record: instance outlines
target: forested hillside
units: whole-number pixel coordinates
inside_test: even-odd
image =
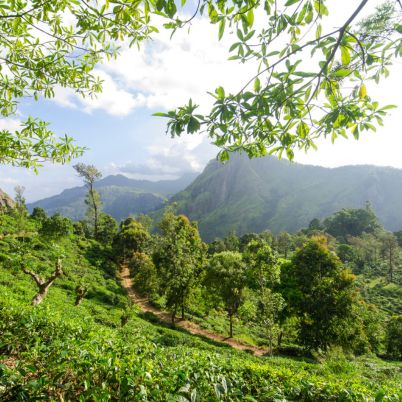
[[[120,220],[131,214],[135,215],[148,212],[161,207],[167,198],[188,186],[196,176],[195,174],[187,174],[176,180],[162,180],[153,182],[145,180],[138,180],[130,179],[122,175],[108,176],[96,182],[95,187],[101,194],[105,212]],[[28,204],[27,207],[31,211],[36,207],[41,207],[49,214],[60,213],[75,220],[79,220],[85,217],[86,206],[84,201],[86,192],[85,187],[74,187],[76,188],[66,189],[60,194]]]
[[[232,231],[241,234],[249,232],[259,232],[267,229],[277,233],[283,230],[290,232],[294,232],[308,225],[313,218],[323,218],[343,208],[361,208],[369,201],[375,212],[386,229],[393,231],[402,229],[402,170],[392,168],[369,166],[348,166],[332,169],[315,166],[303,165],[269,157],[258,158],[250,160],[247,156],[234,154],[227,163],[223,164],[217,161],[211,161],[200,176],[186,189],[173,197],[171,201],[177,203],[179,211],[199,222],[200,232],[204,239],[210,241],[217,237],[225,236]]]
[[[402,340],[401,306],[398,301],[402,281],[400,233],[392,234],[384,230],[371,209],[343,210],[322,221],[316,220],[297,234],[250,233],[240,237],[231,235],[208,244],[202,241],[195,223],[167,208],[157,225],[158,233],[150,234],[151,220],[143,216],[138,220],[127,218],[119,225],[107,214],[94,215],[89,202],[86,221],[74,222],[58,214],[49,217],[38,207],[29,216],[20,191],[14,203],[0,210],[0,401],[36,400],[164,400],[200,401],[247,400],[270,401],[277,399],[315,401],[400,400]],[[132,286],[127,294],[120,284],[122,267],[128,267]],[[219,341],[229,336],[231,348]],[[152,308],[143,311],[144,299]]]

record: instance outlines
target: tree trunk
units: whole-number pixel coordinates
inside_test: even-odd
[[[172,312],[171,318],[171,322],[174,327],[175,325],[176,311],[177,307],[175,306]]]
[[[34,297],[31,302],[32,305],[37,305],[41,303],[46,296],[50,287],[53,282],[49,283],[51,284],[41,286],[39,287],[39,291]]]
[[[94,194],[93,190],[93,186],[91,183],[90,192],[94,210],[94,236],[96,240],[98,236],[98,207],[96,203]]]
[[[23,267],[23,272],[31,276],[37,285],[39,290],[38,292],[31,301],[32,305],[37,305],[41,303],[46,296],[50,287],[57,278],[63,274],[61,263],[61,259],[57,259],[56,265],[54,273],[46,280],[41,279],[37,274],[24,268]]]
[[[76,287],[75,292],[76,290],[76,295],[75,306],[76,306],[80,305],[85,296],[86,296],[87,292],[87,288],[79,285],[79,286]]]
[[[283,332],[281,329],[278,335],[278,339],[277,344],[278,342],[278,347],[280,347],[282,342]]]
[[[231,313],[229,313],[229,325],[230,323],[229,332],[229,337],[232,338],[233,336],[233,314]]]
[[[392,247],[390,244],[389,251],[389,281],[392,282],[393,282],[393,260]]]

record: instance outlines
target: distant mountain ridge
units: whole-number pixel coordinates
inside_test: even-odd
[[[362,208],[368,200],[386,229],[394,231],[402,229],[402,170],[393,168],[370,166],[348,166],[336,168],[329,168],[291,163],[271,157],[252,159],[239,155],[232,155],[230,160],[224,165],[217,161],[211,161],[200,176],[186,189],[172,197],[171,201],[177,203],[179,211],[198,221],[201,234],[205,240],[210,241],[217,237],[225,236],[231,231],[241,234],[248,232],[258,232],[267,229],[277,233],[283,230],[293,232],[307,226],[313,218],[323,218],[343,208]]]
[[[198,174],[187,174],[175,180],[162,180],[153,182],[146,180],[139,180],[131,179],[123,175],[112,175],[104,178],[95,183],[95,187],[99,192],[102,199],[104,212],[110,214],[119,220],[124,218],[131,214],[147,213],[162,206],[169,197],[188,186]],[[84,218],[86,209],[84,201],[87,189],[83,186],[63,190],[60,194],[27,204],[28,209],[31,211],[36,207],[41,207],[50,215],[58,212],[73,219],[78,220]]]

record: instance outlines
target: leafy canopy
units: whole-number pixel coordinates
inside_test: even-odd
[[[199,0],[191,18],[183,19],[174,0],[111,1],[101,0],[94,2],[67,0],[60,1],[16,0],[0,3],[0,113],[4,118],[17,114],[19,104],[23,98],[52,98],[59,87],[69,88],[83,96],[95,96],[102,88],[102,82],[93,71],[100,62],[117,57],[120,44],[137,45],[157,31],[150,18],[157,15],[166,21],[164,27],[174,31],[191,23],[198,14],[207,15],[211,23],[219,26],[218,38],[222,38],[227,26],[236,31],[238,40],[230,47],[231,59],[244,63],[251,62],[257,66],[255,75],[246,79],[237,93],[229,93],[219,86],[214,93],[215,103],[210,113],[204,116],[196,114],[197,106],[190,100],[188,104],[168,113],[158,113],[169,118],[168,129],[173,137],[186,132],[191,134],[205,129],[215,144],[221,148],[220,157],[224,161],[232,150],[244,150],[251,156],[264,155],[267,151],[281,155],[284,151],[291,160],[294,148],[308,149],[314,147],[316,138],[330,136],[333,141],[339,136],[347,136],[350,131],[358,139],[362,130],[374,130],[391,106],[380,107],[367,93],[366,82],[388,76],[388,67],[394,58],[402,54],[401,35],[402,31],[400,5],[397,0],[390,1],[378,7],[376,14],[359,24],[354,23],[369,0],[361,0],[352,14],[336,29],[327,29],[324,23],[328,12],[326,0],[237,0],[232,2]],[[82,154],[84,149],[73,144],[71,136],[56,138],[48,123],[29,116],[19,130],[4,129],[0,131],[0,163],[37,169],[44,161],[65,162]],[[264,28],[256,32],[254,13],[265,13]],[[181,7],[186,7],[186,1],[182,0]]]
[[[220,160],[228,160],[230,151],[245,151],[250,157],[263,155],[267,153],[281,155],[285,152],[289,159],[293,158],[295,149],[316,148],[316,139],[329,136],[333,142],[338,136],[347,137],[351,133],[357,140],[363,130],[376,130],[390,106],[380,106],[367,92],[367,83],[373,81],[378,82],[389,74],[389,66],[395,58],[402,55],[402,8],[400,2],[391,0],[378,6],[374,15],[357,24],[358,17],[368,4],[368,0],[357,1],[355,11],[336,29],[325,24],[328,15],[327,0],[281,0],[249,1],[232,1],[202,2],[201,10],[207,11],[211,23],[219,24],[219,39],[223,35],[226,25],[237,33],[237,40],[230,48],[231,59],[241,63],[249,63],[256,66],[254,77],[244,77],[244,82],[237,92],[229,93],[219,86],[211,95],[215,100],[212,110],[206,115],[197,114],[197,105],[191,100],[185,105],[167,113],[155,114],[169,118],[167,131],[175,138],[185,132],[191,134],[202,130],[207,132],[214,144],[221,148]],[[254,12],[264,13],[265,20],[262,29],[257,29],[254,19]]]
[[[130,46],[137,44],[146,38],[157,29],[150,24],[150,10],[156,11],[155,5],[150,1],[132,2],[98,1],[94,2],[67,0],[60,1],[36,0],[29,1],[0,1],[0,112],[2,117],[8,117],[17,114],[19,104],[23,98],[50,98],[55,96],[55,92],[59,87],[69,88],[83,96],[93,96],[102,90],[102,83],[94,73],[94,69],[100,62],[114,58],[118,53],[118,44],[124,41]],[[72,139],[67,136],[56,138],[48,123],[30,116],[22,125],[21,130],[4,129],[0,131],[0,163],[37,169],[46,160],[63,163],[82,154],[84,149],[73,144]]]

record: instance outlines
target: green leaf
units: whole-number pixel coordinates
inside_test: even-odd
[[[288,0],[285,4],[286,7],[290,6],[301,1],[302,0]]]
[[[259,78],[257,76],[256,79],[254,81],[254,91],[258,93],[259,92],[260,92],[261,87],[261,83]]]
[[[224,150],[220,152],[218,156],[219,156],[219,159],[223,162],[228,161],[229,159],[229,152],[226,150]]]
[[[359,97],[362,99],[366,97],[367,95],[367,91],[366,86],[363,82],[361,86],[360,85],[359,93]]]
[[[225,22],[227,21],[223,18],[220,22],[219,25],[219,29],[218,38],[220,41],[223,36],[225,28]]]
[[[247,21],[250,27],[253,25],[254,21],[254,13],[253,8],[250,8],[250,9],[247,14]]]
[[[341,51],[341,60],[343,65],[348,65],[350,62],[351,58],[349,50],[346,46],[342,46],[340,47]]]
[[[339,77],[345,77],[351,74],[352,74],[352,70],[344,69],[339,69],[334,72],[334,76]]]

